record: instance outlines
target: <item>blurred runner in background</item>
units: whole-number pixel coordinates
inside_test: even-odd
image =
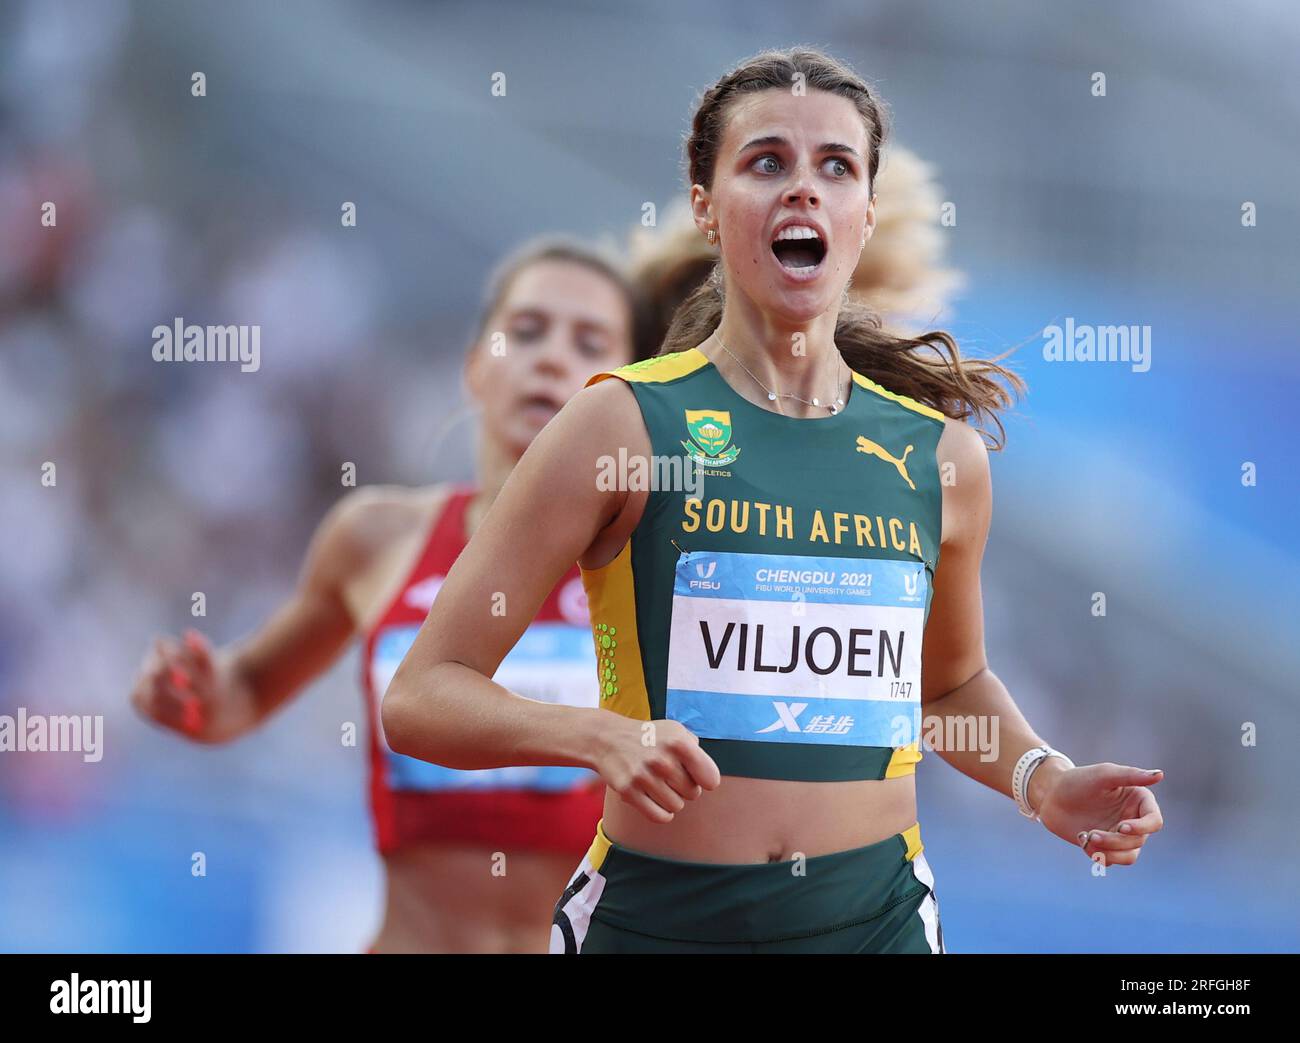
[[[218,649],[194,629],[180,639],[156,638],[136,680],[131,699],[142,714],[198,743],[225,743],[253,730],[329,668],[355,638],[363,642],[363,687],[369,714],[370,805],[386,878],[385,913],[372,952],[545,952],[554,902],[599,820],[604,790],[595,773],[572,767],[529,767],[460,772],[392,753],[384,740],[377,710],[383,693],[434,599],[438,586],[533,438],[593,373],[645,357],[652,349],[638,292],[617,265],[594,250],[568,240],[546,239],[524,245],[501,264],[491,279],[477,334],[465,360],[464,381],[479,412],[477,478],[473,485],[373,486],[350,491],[324,517],[307,552],[297,589],[255,633]],[[526,697],[579,705],[597,706],[596,671],[585,598],[576,564],[553,589],[535,620],[501,668],[498,679]],[[483,605],[484,613],[507,611],[509,606]]]

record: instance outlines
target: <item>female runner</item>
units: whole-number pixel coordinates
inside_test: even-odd
[[[378,702],[447,572],[531,440],[595,370],[641,358],[647,342],[639,295],[620,270],[580,244],[546,240],[524,246],[495,272],[477,335],[465,361],[465,380],[481,416],[475,486],[363,487],[345,496],[324,518],[311,544],[295,594],[252,636],[215,652],[196,630],[182,640],[156,639],[132,692],[141,713],[199,743],[227,742],[255,728],[333,663],[355,636],[364,640],[363,683],[371,720],[369,788],[377,842],[386,870],[386,909],[372,952],[546,951],[552,903],[590,839],[601,810],[600,780],[582,767],[507,768],[468,773],[444,769],[391,752],[378,725]],[[584,594],[576,568],[560,571],[534,607],[535,622],[500,671],[503,681],[534,698],[595,707],[594,668]],[[505,352],[493,344],[496,332],[504,334]]]
[[[465,769],[514,764],[583,765],[608,783],[602,824],[555,907],[552,952],[944,952],[933,877],[922,852],[914,788],[923,707],[931,715],[993,720],[1000,730],[993,760],[978,750],[939,750],[957,770],[1015,799],[1021,811],[1106,864],[1131,865],[1162,820],[1150,787],[1162,774],[1109,763],[1076,767],[1037,737],[985,660],[979,570],[992,507],[986,444],[967,416],[994,419],[1019,381],[994,362],[963,360],[947,333],[895,339],[841,298],[875,222],[874,182],[886,129],[883,105],[854,72],[817,50],[760,53],[730,72],[701,97],[687,145],[695,223],[721,250],[719,289],[701,288],[684,303],[659,357],[595,376],[530,447],[449,577],[383,701],[387,737],[404,754]],[[546,592],[576,556],[582,568],[600,664],[601,708],[541,705],[490,680]],[[684,452],[701,471],[671,481]],[[628,479],[609,489],[610,460],[618,460]],[[485,607],[501,595],[513,611],[490,618]]]

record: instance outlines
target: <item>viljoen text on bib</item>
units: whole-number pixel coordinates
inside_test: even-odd
[[[702,551],[680,554],[675,571],[665,712],[701,738],[897,747],[911,743],[919,736],[921,651],[928,578],[922,561],[798,556]]]

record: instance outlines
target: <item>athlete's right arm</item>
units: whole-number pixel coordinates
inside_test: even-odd
[[[188,630],[180,641],[156,637],[140,668],[130,698],[141,714],[195,741],[209,744],[229,741],[253,729],[335,661],[355,632],[355,623],[343,597],[344,579],[360,570],[374,549],[364,520],[380,494],[366,487],[349,493],[329,510],[317,529],[304,560],[296,589],[260,628],[246,638],[215,650],[198,630]]]
[[[632,392],[620,379],[608,379],[580,391],[533,440],[442,585],[432,608],[382,701],[382,721],[388,744],[394,751],[462,770],[526,764],[585,766],[597,772],[609,787],[653,821],[667,822],[691,800],[720,783],[719,770],[687,729],[674,721],[639,722],[604,709],[557,705],[525,699],[491,680],[502,660],[522,635],[555,585],[579,558],[594,566],[610,561],[627,540],[646,493],[603,489],[597,478],[602,457],[618,459],[621,446],[630,458],[650,453],[650,441]]]

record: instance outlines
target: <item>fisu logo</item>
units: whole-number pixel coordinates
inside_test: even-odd
[[[695,569],[699,579],[690,580],[688,589],[699,590],[721,590],[721,583],[710,580],[716,569],[717,562],[715,560],[707,563],[707,567],[704,563],[697,563]]]
[[[916,596],[919,588],[919,573],[904,577],[904,587],[907,594],[911,596]]]

